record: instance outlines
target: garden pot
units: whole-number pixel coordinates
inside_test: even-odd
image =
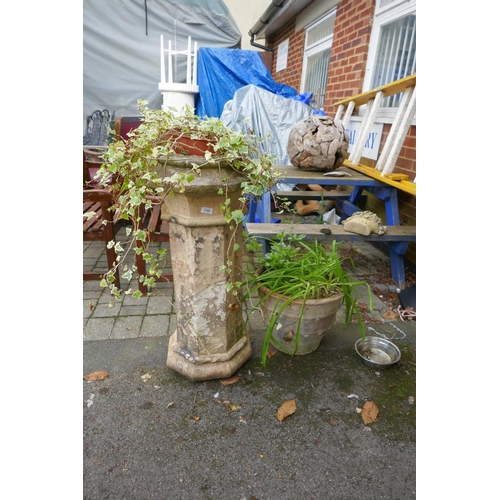
[[[205,151],[208,151],[215,155],[214,142],[207,139],[193,139],[185,135],[179,136],[167,134],[166,139],[175,140],[174,149],[175,154],[188,156],[198,156],[205,157]]]
[[[317,349],[326,333],[335,324],[336,314],[342,303],[343,297],[341,292],[331,297],[322,299],[312,299],[306,300],[301,321],[297,350],[295,352],[295,339],[303,302],[300,298],[287,305],[280,315],[272,334],[270,342],[277,349],[283,353],[301,355],[309,354]],[[288,298],[278,293],[269,294],[270,290],[262,285],[258,291],[260,299],[267,295],[261,305],[265,323],[269,324],[276,307],[279,308]]]

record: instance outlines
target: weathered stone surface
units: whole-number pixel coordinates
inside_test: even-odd
[[[303,170],[316,171],[333,171],[342,165],[344,159],[348,157],[347,151],[349,143],[349,137],[345,129],[340,121],[336,121],[331,117],[314,115],[300,121],[295,124],[290,133],[287,150],[292,164],[293,165]]]
[[[387,227],[383,225],[381,220],[375,213],[368,211],[361,211],[353,213],[354,214],[342,222],[346,231],[359,234],[366,236],[372,233],[381,235],[386,232]]]
[[[220,209],[221,205],[228,196],[231,200],[231,208],[237,208],[241,194],[241,182],[246,179],[240,175],[235,175],[232,169],[221,166],[216,168],[202,168],[202,174],[187,186],[184,192],[165,199],[162,208],[162,219],[169,221],[171,259],[174,278],[174,290],[177,327],[169,342],[167,366],[193,380],[208,380],[227,377],[233,374],[251,355],[251,344],[242,313],[242,291],[238,290],[236,295],[227,289],[228,282],[241,281],[242,250],[233,253],[232,249],[235,244],[242,246],[241,226],[233,232]],[[183,164],[178,160],[168,162],[165,166],[166,176],[191,168],[188,159]],[[225,267],[229,254],[233,263],[230,276]],[[221,186],[226,188],[224,195],[218,194]]]

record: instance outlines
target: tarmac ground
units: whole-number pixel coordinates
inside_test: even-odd
[[[356,276],[377,279],[370,284],[375,293],[375,310],[364,315],[367,334],[391,339],[402,351],[399,364],[382,371],[365,366],[354,350],[354,343],[359,336],[358,324],[344,326],[342,313],[315,352],[304,356],[289,356],[278,351],[268,359],[266,369],[262,368],[260,357],[265,326],[256,312],[250,321],[252,356],[230,379],[192,382],[166,366],[168,341],[176,326],[172,283],[161,284],[157,292],[141,299],[127,299],[109,308],[109,297],[96,280],[83,282],[83,376],[101,370],[108,374],[103,380],[83,381],[83,499],[88,500],[165,500],[201,500],[392,499],[403,500],[416,498],[416,321],[383,318],[386,312],[397,308],[397,292],[391,283],[388,257],[374,246],[346,243],[356,265]],[[84,245],[84,265],[96,268],[105,265],[103,244],[94,242]],[[374,403],[378,411],[375,421],[364,424],[364,403]],[[281,421],[277,418],[278,407],[293,400],[296,410]],[[366,299],[360,295],[358,299],[362,305]]]

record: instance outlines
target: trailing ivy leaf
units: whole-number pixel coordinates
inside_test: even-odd
[[[123,273],[122,278],[124,278],[126,280],[131,280],[132,278],[132,270],[129,269],[129,270]]]
[[[143,230],[141,229],[137,231],[136,235],[136,239],[140,241],[146,241],[147,237],[146,232]]]

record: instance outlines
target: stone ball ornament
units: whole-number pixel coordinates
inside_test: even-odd
[[[340,121],[328,116],[313,115],[295,123],[290,132],[287,149],[292,165],[306,171],[317,171],[330,172],[341,166],[344,160],[348,157],[349,135]]]

